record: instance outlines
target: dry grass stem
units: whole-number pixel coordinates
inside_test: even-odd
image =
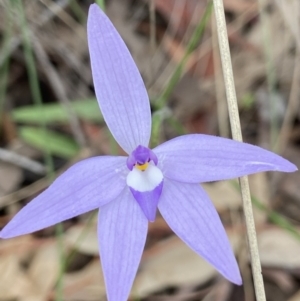
[[[54,68],[50,62],[48,57],[42,46],[37,39],[33,39],[33,44],[36,55],[40,63],[44,70],[45,75],[47,76],[50,83],[52,87],[54,92],[68,114],[71,129],[72,133],[78,144],[82,147],[86,147],[86,140],[83,132],[81,128],[79,119],[75,113],[67,96],[67,94],[61,80],[59,75]]]
[[[47,176],[36,181],[31,184],[24,187],[14,192],[9,194],[2,197],[0,197],[0,209],[4,207],[18,202],[21,200],[32,196],[47,188],[52,182],[52,180]],[[72,160],[69,162],[63,167],[56,171],[56,175],[58,176],[64,172],[64,171],[75,163],[79,161],[90,157],[94,155],[95,155],[95,153],[89,149],[85,148]]]
[[[72,30],[75,32],[78,37],[84,41],[85,41],[86,37],[86,32],[84,27],[73,19],[64,9],[64,7],[59,4],[52,1],[46,0],[38,0],[42,3],[55,15]]]
[[[149,95],[157,93],[155,92],[161,90],[161,82],[165,86],[175,69],[174,60],[176,63],[176,59],[171,59],[163,71],[156,75],[155,81],[151,85],[148,89]],[[182,73],[182,77],[189,69],[190,71],[191,66],[198,62],[202,59],[208,54],[209,54],[212,48],[212,38],[208,37],[203,41],[201,42],[201,46],[199,50],[195,51],[190,55],[190,59],[188,60]],[[168,48],[168,45],[173,41],[176,34],[179,28],[173,28],[173,31],[168,29],[156,49],[157,50],[155,54],[152,58],[152,63],[157,59],[159,51],[161,51],[161,48]],[[253,4],[250,8],[244,11],[238,18],[227,25],[231,27],[231,33],[234,34],[238,32],[241,28],[244,25],[242,21],[249,12],[255,8],[256,4]],[[184,41],[188,39],[187,33],[182,39],[178,45],[178,49],[174,51],[174,58],[178,57],[177,62],[182,55],[182,49],[185,49],[185,45]],[[196,9],[193,14],[191,19],[200,18]],[[185,32],[190,32],[192,27],[192,21],[187,29],[187,31]],[[177,5],[177,2],[174,3]],[[164,47],[161,45],[165,45]]]
[[[285,23],[294,37],[297,47],[295,57],[295,64],[289,98],[287,107],[280,132],[275,146],[279,153],[283,152],[285,147],[287,144],[290,134],[293,120],[298,113],[299,107],[298,98],[299,100],[299,93],[300,71],[300,39],[299,35],[300,17],[300,2],[294,2],[297,6],[296,13],[296,18],[291,18],[288,13],[282,2],[275,0],[276,3],[282,14]],[[295,22],[293,25],[293,21]]]
[[[230,121],[233,139],[238,141],[242,141],[241,129],[236,95],[231,60],[228,39],[223,2],[222,0],[214,0],[214,7],[215,11],[218,35],[224,78],[227,98]],[[252,270],[257,301],[266,301],[264,286],[261,271],[261,267],[258,249],[257,240],[250,193],[249,185],[247,177],[241,177],[239,180],[241,189],[246,226],[252,266]]]
[[[18,154],[12,151],[7,150],[2,148],[0,148],[0,160],[14,164],[28,170],[32,171],[33,173],[40,174],[45,174],[46,170],[46,168],[40,163],[36,161],[30,159],[24,156]]]
[[[155,4],[154,0],[150,0],[149,5],[150,24],[150,44],[151,56],[153,57],[155,53],[156,45],[156,19],[155,8]],[[154,67],[152,63],[150,58],[150,65],[149,63],[150,71],[150,78],[152,82],[154,78]]]
[[[222,78],[221,65],[220,56],[218,50],[218,42],[216,25],[214,15],[212,18],[212,44],[213,56],[213,60],[215,79],[215,86],[217,105],[217,110],[218,124],[219,132],[222,137],[229,137],[228,111],[227,109],[224,91],[223,76]]]
[[[151,85],[148,90],[149,94],[155,94],[155,91],[160,91],[161,87],[165,87],[168,83],[174,72],[177,64],[173,64],[177,60],[172,58],[161,73],[155,75],[155,81]],[[173,30],[166,30],[166,34],[165,34],[160,42],[160,46],[157,49],[157,54],[161,50],[160,47],[164,48],[163,45],[168,45],[175,37],[179,29],[179,24],[178,27],[173,27]],[[181,49],[185,49],[185,42],[183,41],[189,40],[190,37],[187,33],[192,31],[193,27],[192,20],[187,27],[186,32],[184,36],[180,42],[177,49],[175,50],[173,55],[181,58],[182,52],[181,54]],[[199,20],[199,14],[196,8],[191,17],[191,20],[198,18]],[[180,1],[176,1],[173,11],[180,8]],[[189,68],[187,63],[182,72],[182,77],[186,73]],[[152,62],[157,58],[156,54],[152,58]],[[182,14],[180,17],[183,18]],[[208,51],[210,49],[210,48],[206,50]]]
[[[300,50],[300,43],[299,26],[299,22],[296,21],[299,20],[300,14],[300,3],[298,0],[294,0],[294,8],[295,16],[291,16],[289,12],[290,12],[290,8],[288,6],[292,4],[288,4],[284,1],[279,0],[275,0],[275,2],[280,10],[283,16],[285,22],[287,26],[290,30],[295,40],[298,50]],[[294,24],[292,23],[295,22]]]
[[[297,53],[295,57],[295,64],[292,83],[289,98],[287,107],[283,121],[281,129],[278,136],[277,145],[275,146],[279,153],[282,153],[287,144],[290,134],[293,120],[298,113],[299,103],[298,104],[299,94],[300,71],[300,51],[297,51]]]

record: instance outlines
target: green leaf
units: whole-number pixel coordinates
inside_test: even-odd
[[[49,151],[52,155],[56,155],[67,159],[71,158],[77,154],[79,150],[79,147],[74,140],[65,135],[49,130],[43,131],[45,129],[26,126],[22,126],[19,130],[20,137],[27,143],[32,146],[43,151]]]
[[[251,92],[247,93],[242,97],[241,102],[243,108],[247,110],[251,109],[253,106],[255,101],[254,96]]]
[[[14,121],[19,122],[39,125],[44,123],[48,124],[55,123],[69,123],[69,115],[65,108],[59,103],[51,103],[49,104],[43,104],[42,109],[36,105],[25,106],[15,109],[12,113],[12,117]],[[72,101],[71,105],[78,117],[90,121],[103,121],[102,115],[101,115],[98,104],[95,98],[91,98],[93,99],[88,99]]]

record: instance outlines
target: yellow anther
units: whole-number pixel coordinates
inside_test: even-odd
[[[147,161],[146,163],[142,164],[143,165],[137,164],[135,166],[136,168],[142,171],[145,171],[147,168],[149,164]]]

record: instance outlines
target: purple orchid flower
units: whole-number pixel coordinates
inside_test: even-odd
[[[264,171],[275,171],[292,172],[297,170],[296,166],[276,154],[252,145],[218,137],[196,134],[182,136],[171,140],[151,150],[148,148],[151,129],[151,114],[148,96],[141,76],[125,44],[110,21],[96,4],[90,6],[88,21],[88,39],[94,83],[97,97],[103,116],[111,132],[116,140],[129,156],[103,156],[86,159],[74,165],[54,181],[52,185],[22,209],[0,233],[0,238],[8,238],[30,233],[55,224],[100,207],[98,231],[100,253],[109,301],[124,301],[128,297],[141,257],[146,240],[148,221],[154,222],[157,208],[175,233],[192,249],[204,258],[230,281],[238,285],[242,283],[238,266],[220,219],[209,198],[199,183],[229,179]]]

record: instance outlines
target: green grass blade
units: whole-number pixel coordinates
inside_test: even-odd
[[[71,10],[76,17],[79,21],[80,23],[85,25],[86,23],[86,15],[85,13],[77,1],[78,0],[72,0],[69,5]]]
[[[158,108],[162,108],[170,96],[175,86],[180,79],[184,68],[190,55],[196,48],[199,41],[203,35],[205,29],[212,12],[213,4],[211,1],[207,6],[204,14],[202,18],[194,31],[190,40],[187,46],[183,57],[177,66],[166,87],[158,99],[155,104]]]
[[[27,143],[32,146],[37,148],[44,152],[47,151],[52,155],[60,156],[66,159],[69,159],[75,156],[79,151],[79,147],[75,141],[70,137],[50,130],[46,130],[46,131],[41,128],[37,128],[28,126],[20,127],[19,134],[22,139]]]
[[[251,196],[251,200],[253,205],[258,209],[263,212],[266,213],[270,221],[276,225],[290,233],[293,236],[300,241],[300,234],[299,232],[285,217],[278,213],[268,208],[257,198],[253,196]],[[232,184],[234,188],[238,191],[240,190],[239,187],[238,183],[231,181],[230,183]]]
[[[95,1],[104,12],[105,10],[105,0],[95,0]]]
[[[69,120],[69,117],[66,111],[60,103],[51,103],[49,104],[44,104],[42,105],[44,113],[42,116],[40,113],[40,108],[34,105],[25,106],[15,109],[12,113],[12,117],[14,121],[29,124],[36,124],[41,125],[43,124],[64,123],[68,124]],[[90,121],[95,122],[99,122],[103,121],[99,108],[98,104],[95,98],[90,98],[92,99],[78,100],[71,102],[71,105],[79,118]]]
[[[10,4],[15,6],[17,12],[19,24],[23,39],[24,53],[29,82],[32,95],[33,101],[38,108],[40,108],[40,113],[43,117],[44,112],[42,106],[42,97],[40,88],[39,83],[37,70],[33,53],[32,49],[30,31],[27,22],[22,0],[17,0],[13,1],[9,1]],[[60,256],[60,267],[58,284],[56,290],[56,294],[55,299],[58,301],[62,301],[63,297],[63,286],[64,264],[64,257],[63,244],[61,232],[62,227],[59,224],[57,227],[57,232],[58,248]],[[53,161],[51,156],[50,149],[46,147],[44,150],[45,157],[45,161],[48,171],[47,175],[50,179],[54,179],[54,170]],[[43,145],[45,145],[47,140],[47,136],[46,123],[43,123],[40,131],[43,138]],[[22,129],[26,136],[26,130]]]
[[[3,40],[1,47],[2,50],[1,53],[5,58],[4,62],[3,63],[0,67],[0,118],[1,118],[4,107],[7,88],[8,75],[10,58],[9,52],[10,50],[10,45],[12,34],[12,20],[11,11],[9,7],[10,6],[5,6],[5,23],[6,23]],[[1,127],[1,122],[0,125]]]

